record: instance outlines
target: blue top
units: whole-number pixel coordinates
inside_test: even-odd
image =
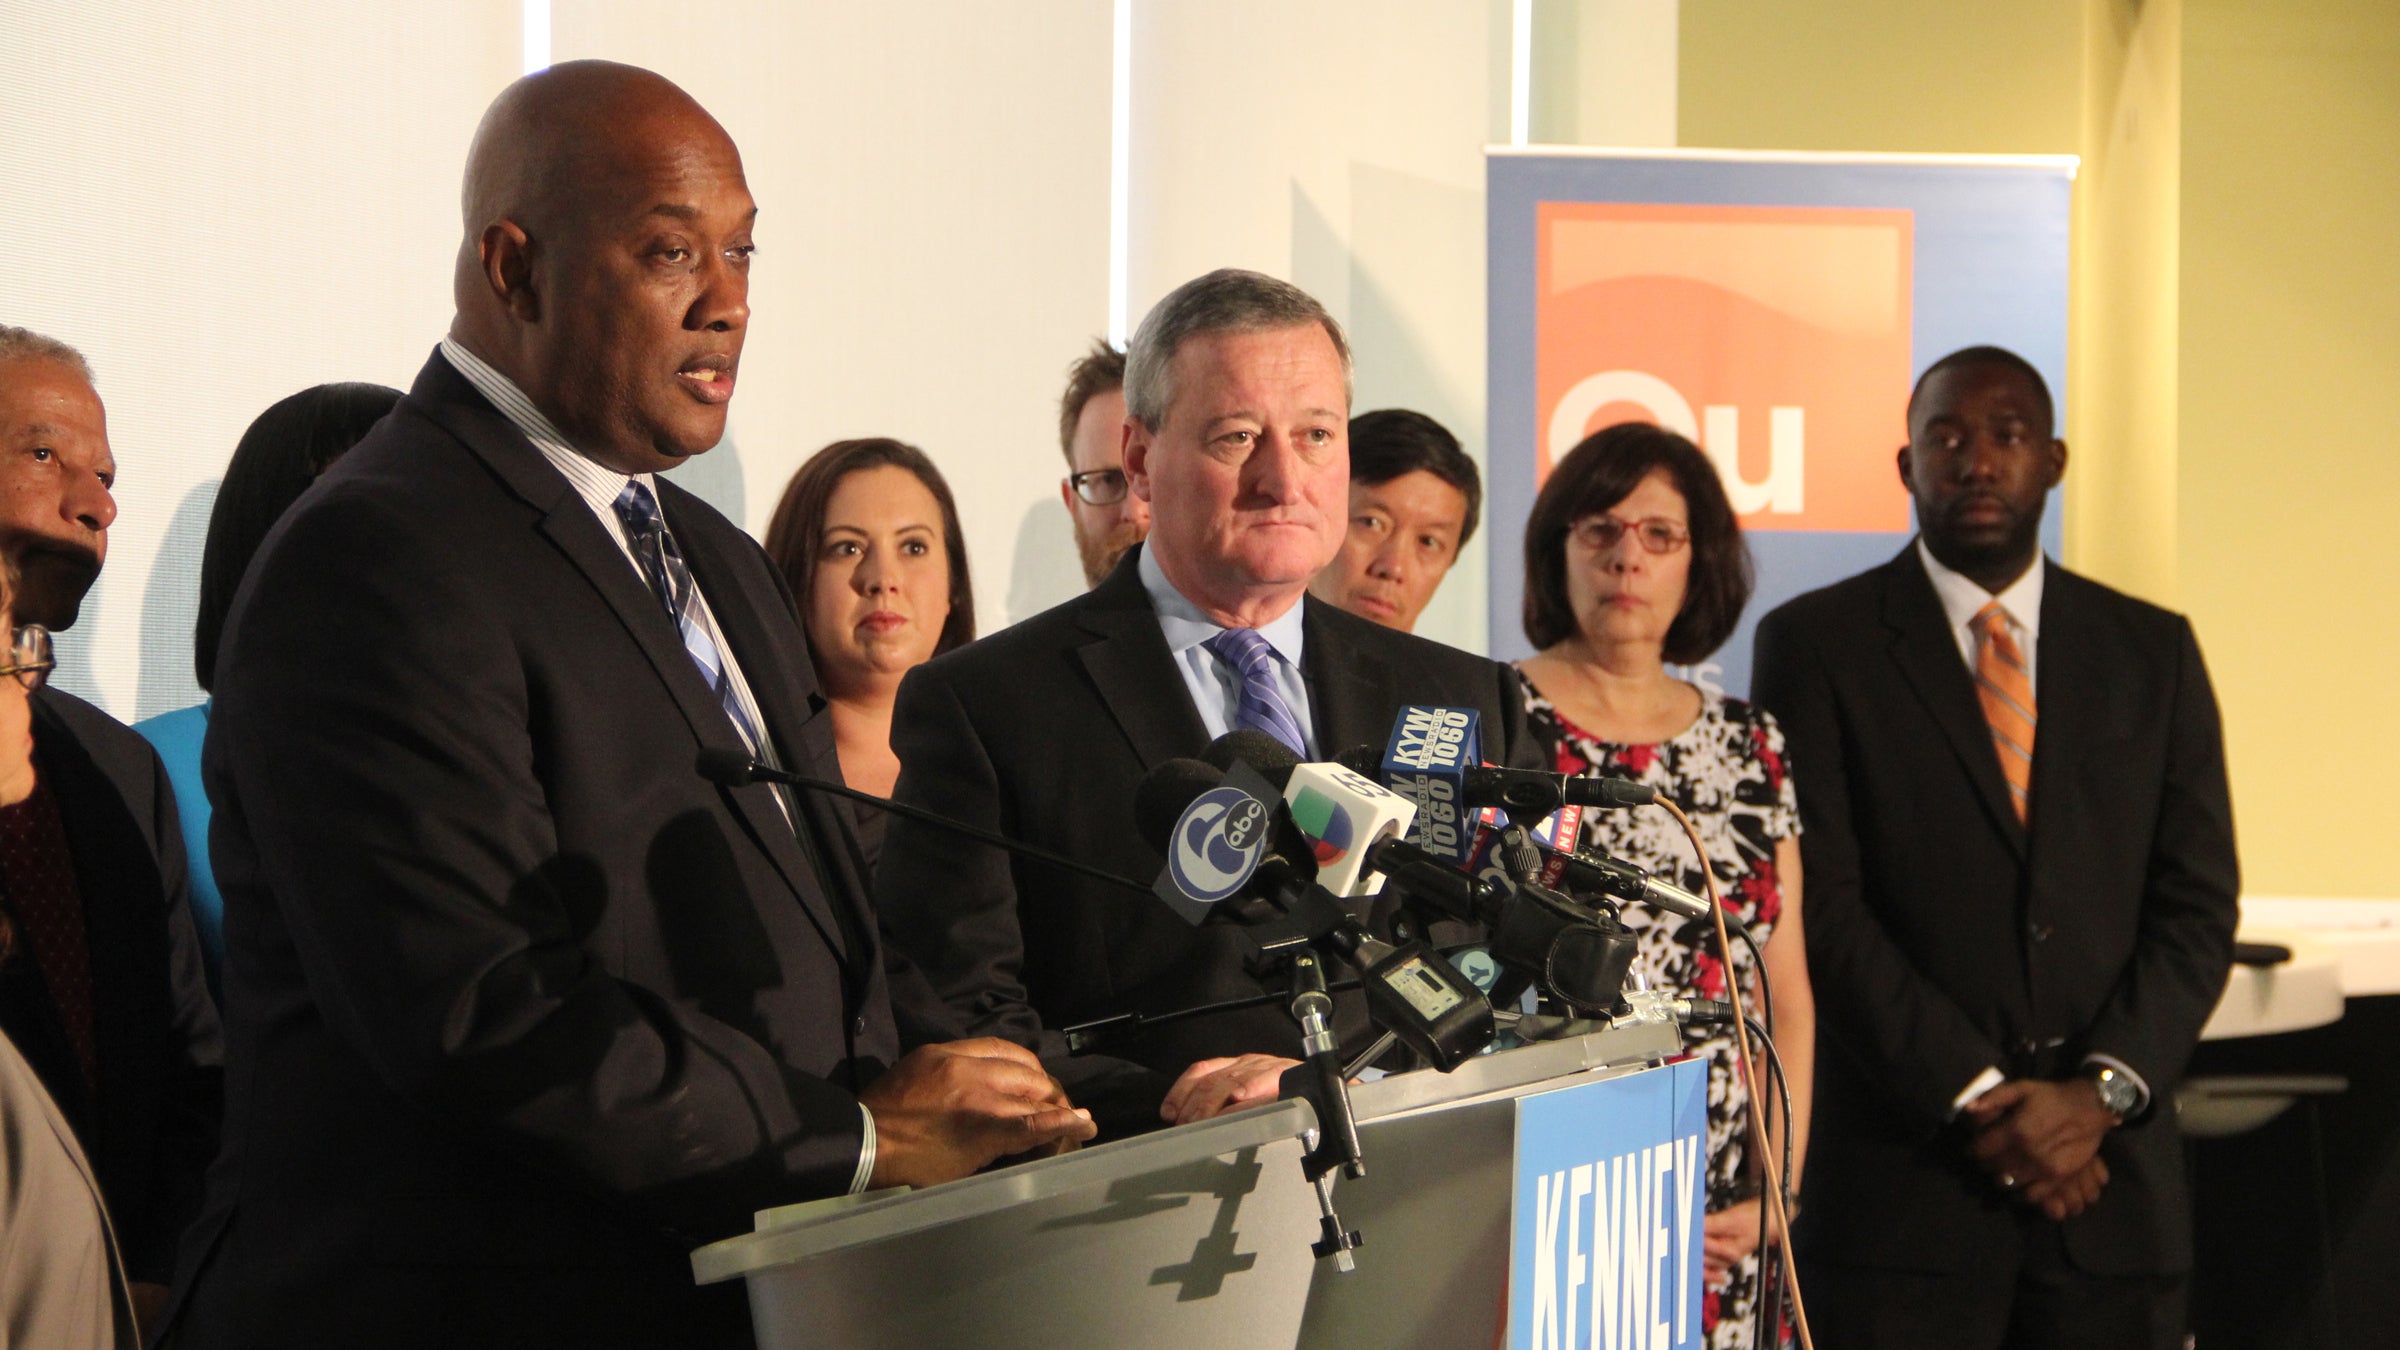
[[[132,728],[150,742],[163,761],[177,806],[189,867],[192,910],[203,952],[206,979],[212,995],[221,999],[220,971],[223,955],[223,903],[211,867],[208,843],[211,807],[201,779],[201,758],[208,720],[207,702],[142,720]]]

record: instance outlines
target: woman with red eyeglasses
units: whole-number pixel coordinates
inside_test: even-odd
[[[1779,727],[1764,710],[1696,684],[1670,667],[1699,664],[1732,636],[1752,587],[1750,555],[1713,463],[1685,437],[1648,423],[1624,423],[1590,435],[1551,470],[1525,528],[1524,631],[1539,653],[1521,663],[1530,726],[1550,747],[1558,771],[1637,780],[1676,804],[1697,826],[1725,904],[1746,923],[1759,946],[1775,1001],[1772,1020],[1792,1103],[1787,1187],[1795,1194],[1806,1143],[1815,1018],[1802,934],[1797,798]],[[1693,1048],[1709,1060],[1709,1153],[1703,1317],[1715,1350],[1757,1345],[1763,1171],[1753,1153],[1733,1039],[1727,1031]],[[1640,943],[1634,968],[1651,987],[1719,1001],[1728,997],[1724,962],[1710,922],[1627,905],[1622,917]],[[1578,845],[1629,861],[1697,895],[1706,889],[1686,836],[1666,811],[1587,811]],[[1732,963],[1754,1016],[1765,1003],[1749,949],[1737,946]],[[1775,1112],[1769,1137],[1780,1150],[1785,1130]]]
[[[0,1342],[70,1350],[140,1346],[126,1278],[94,1171],[71,1127],[15,1044],[0,1032]],[[14,567],[0,560],[0,632],[12,640],[0,660],[0,808],[24,802],[35,790],[30,695],[46,678],[53,664],[48,634],[38,626],[13,626]],[[12,910],[0,894],[0,967],[34,958],[21,945]]]

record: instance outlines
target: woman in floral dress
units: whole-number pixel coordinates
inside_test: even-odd
[[[1774,997],[1774,1029],[1793,1097],[1790,1188],[1795,1192],[1807,1137],[1815,1014],[1804,954],[1796,796],[1780,730],[1766,711],[1676,677],[1667,664],[1696,665],[1730,637],[1751,589],[1749,556],[1715,468],[1689,440],[1653,425],[1627,422],[1593,434],[1554,467],[1526,525],[1525,627],[1539,654],[1523,662],[1529,720],[1563,772],[1633,778],[1672,800],[1695,822],[1724,901],[1748,925],[1763,955]],[[1709,1189],[1703,1247],[1708,1277],[1702,1309],[1711,1347],[1728,1350],[1756,1345],[1763,1173],[1754,1157],[1734,1041],[1729,1033],[1692,1047],[1709,1062]],[[1728,998],[1725,964],[1710,923],[1631,904],[1622,916],[1640,942],[1634,969],[1652,987],[1717,1000]],[[1697,895],[1705,888],[1687,837],[1668,812],[1647,809],[1586,812],[1579,845],[1637,864]],[[1732,963],[1755,1017],[1764,1001],[1750,950],[1737,944]]]

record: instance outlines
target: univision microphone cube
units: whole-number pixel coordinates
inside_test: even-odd
[[[1401,709],[1382,766],[1385,787],[1413,803],[1417,812],[1408,829],[1407,841],[1454,864],[1466,864],[1473,844],[1473,814],[1463,803],[1466,770],[1480,764],[1479,715],[1472,709],[1412,705]]]
[[[1301,763],[1294,768],[1283,797],[1294,822],[1311,838],[1318,868],[1317,883],[1338,898],[1379,893],[1384,877],[1368,868],[1368,852],[1375,843],[1402,835],[1417,812],[1413,803],[1337,763]]]

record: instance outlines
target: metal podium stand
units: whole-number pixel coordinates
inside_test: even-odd
[[[760,1212],[756,1232],[708,1245],[691,1258],[700,1283],[745,1277],[760,1350],[1141,1347],[1147,1350],[1334,1345],[1489,1347],[1499,1324],[1507,1276],[1515,1097],[1595,1076],[1629,1073],[1681,1049],[1676,1028],[1651,1024],[1481,1056],[1448,1075],[1420,1071],[1363,1084],[1353,1094],[1369,1176],[1337,1184],[1343,1220],[1365,1234],[1356,1271],[1344,1275],[1312,1258],[1318,1202],[1301,1169],[1302,1137],[1317,1127],[1309,1104],[1291,1100],[913,1192],[884,1193]]]
[[[1323,1264],[1313,1272],[1298,1346],[1486,1350],[1497,1344],[1505,1317],[1510,1252],[1517,1098],[1576,1083],[1634,1073],[1682,1051],[1682,1033],[1672,1024],[1647,1024],[1478,1057],[1448,1075],[1420,1071],[1360,1085],[1352,1094],[1368,1176],[1340,1182],[1336,1197],[1344,1221],[1364,1234],[1356,1271],[1344,1275]]]

